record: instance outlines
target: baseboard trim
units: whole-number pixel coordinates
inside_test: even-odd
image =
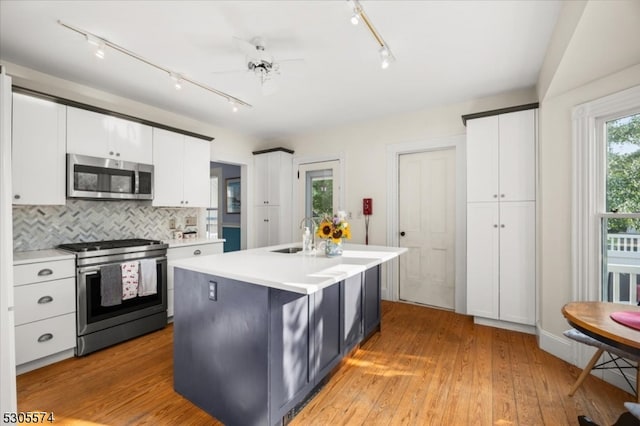
[[[576,356],[572,343],[563,337],[558,336],[538,327],[537,333],[538,337],[538,344],[539,348],[573,365],[577,365]]]
[[[529,334],[536,334],[536,328],[533,326],[498,320],[480,317],[474,317],[474,323],[479,325],[483,325],[492,327],[505,329],[513,331],[522,332]]]
[[[62,361],[62,360],[74,357],[74,348],[70,349],[29,362],[16,366],[16,376],[42,367],[55,363]]]

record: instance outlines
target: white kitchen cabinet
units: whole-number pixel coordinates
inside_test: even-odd
[[[173,317],[174,283],[174,266],[173,264],[176,260],[199,256],[203,256],[223,253],[223,240],[209,241],[204,240],[193,243],[186,242],[178,243],[170,243],[167,252],[167,314],[169,318]]]
[[[292,153],[288,150],[277,149],[266,152],[256,152],[254,156],[254,177],[255,233],[255,246],[260,247],[291,242],[291,231],[292,193]]]
[[[102,158],[109,158],[146,164],[151,164],[153,159],[152,127],[144,124],[96,112],[73,107],[67,107],[67,153],[84,155]]]
[[[76,315],[75,258],[60,260],[39,260],[35,257],[32,261],[14,265],[16,360],[20,372],[28,371],[73,355],[73,350],[76,345]]]
[[[531,109],[499,115],[474,119],[467,121],[467,202],[508,201],[535,201],[535,110]]]
[[[256,247],[262,247],[284,243],[289,241],[281,241],[285,238],[281,233],[280,219],[282,207],[278,206],[257,206],[255,209],[256,225]]]
[[[12,127],[12,176],[13,204],[40,205],[64,205],[66,200],[65,171],[66,109],[64,105],[50,101],[14,92],[13,96]]]
[[[529,326],[534,325],[536,320],[535,233],[536,226],[535,207],[536,142],[535,121],[536,110],[532,109],[482,118],[472,119],[467,122],[467,313],[478,317]]]
[[[209,207],[210,153],[209,142],[162,129],[154,128],[153,133],[154,197],[152,204],[156,206],[175,207]]]
[[[468,203],[467,211],[467,313],[481,317],[530,325],[535,324],[535,202],[477,203]]]

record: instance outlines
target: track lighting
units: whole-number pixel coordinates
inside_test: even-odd
[[[386,69],[389,67],[390,63],[394,61],[395,59],[392,55],[388,47],[389,46],[383,46],[379,51],[381,59],[381,65],[382,69]]]
[[[86,39],[88,43],[96,47],[96,49],[94,53],[96,57],[100,59],[104,59],[105,55],[105,41],[91,34],[86,34]]]
[[[234,101],[230,100],[229,99],[229,103],[231,104],[232,113],[233,111],[234,113],[238,111],[238,106]]]
[[[170,75],[171,78],[174,82],[174,86],[176,90],[180,90],[182,87],[182,76],[178,74],[172,72]]]
[[[175,72],[123,47],[108,40],[100,37],[85,30],[70,25],[58,20],[58,24],[66,28],[84,36],[88,42],[96,47],[95,55],[102,60],[105,55],[105,48],[108,47],[130,57],[146,64],[156,69],[167,73],[173,79],[176,90],[181,89],[184,82],[187,82],[191,84],[221,97],[232,103],[232,109],[235,113],[241,106],[251,108],[252,105],[226,93]]]
[[[364,22],[365,26],[369,31],[379,45],[380,47],[379,52],[381,60],[381,65],[382,69],[387,69],[391,63],[395,61],[395,57],[391,52],[390,48],[376,29],[361,5],[358,0],[346,0],[353,4],[353,8],[354,14],[351,18],[352,24],[356,25],[361,20]]]

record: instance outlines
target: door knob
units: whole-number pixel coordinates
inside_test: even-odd
[[[400,234],[400,236],[404,236],[407,234],[403,231],[401,231]]]

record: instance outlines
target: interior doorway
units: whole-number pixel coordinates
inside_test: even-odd
[[[242,215],[242,207],[240,202],[241,176],[241,166],[217,162],[211,162],[210,184],[211,198],[209,209],[207,207],[207,218],[206,227],[207,235],[217,234],[218,238],[224,238],[224,252],[236,251],[241,249],[241,245],[242,237],[241,233]]]
[[[421,152],[399,155],[399,212],[400,246],[409,248],[409,252],[400,257],[400,281],[399,298],[403,300],[453,310],[455,306],[455,278],[456,191],[456,158],[455,147]]]

